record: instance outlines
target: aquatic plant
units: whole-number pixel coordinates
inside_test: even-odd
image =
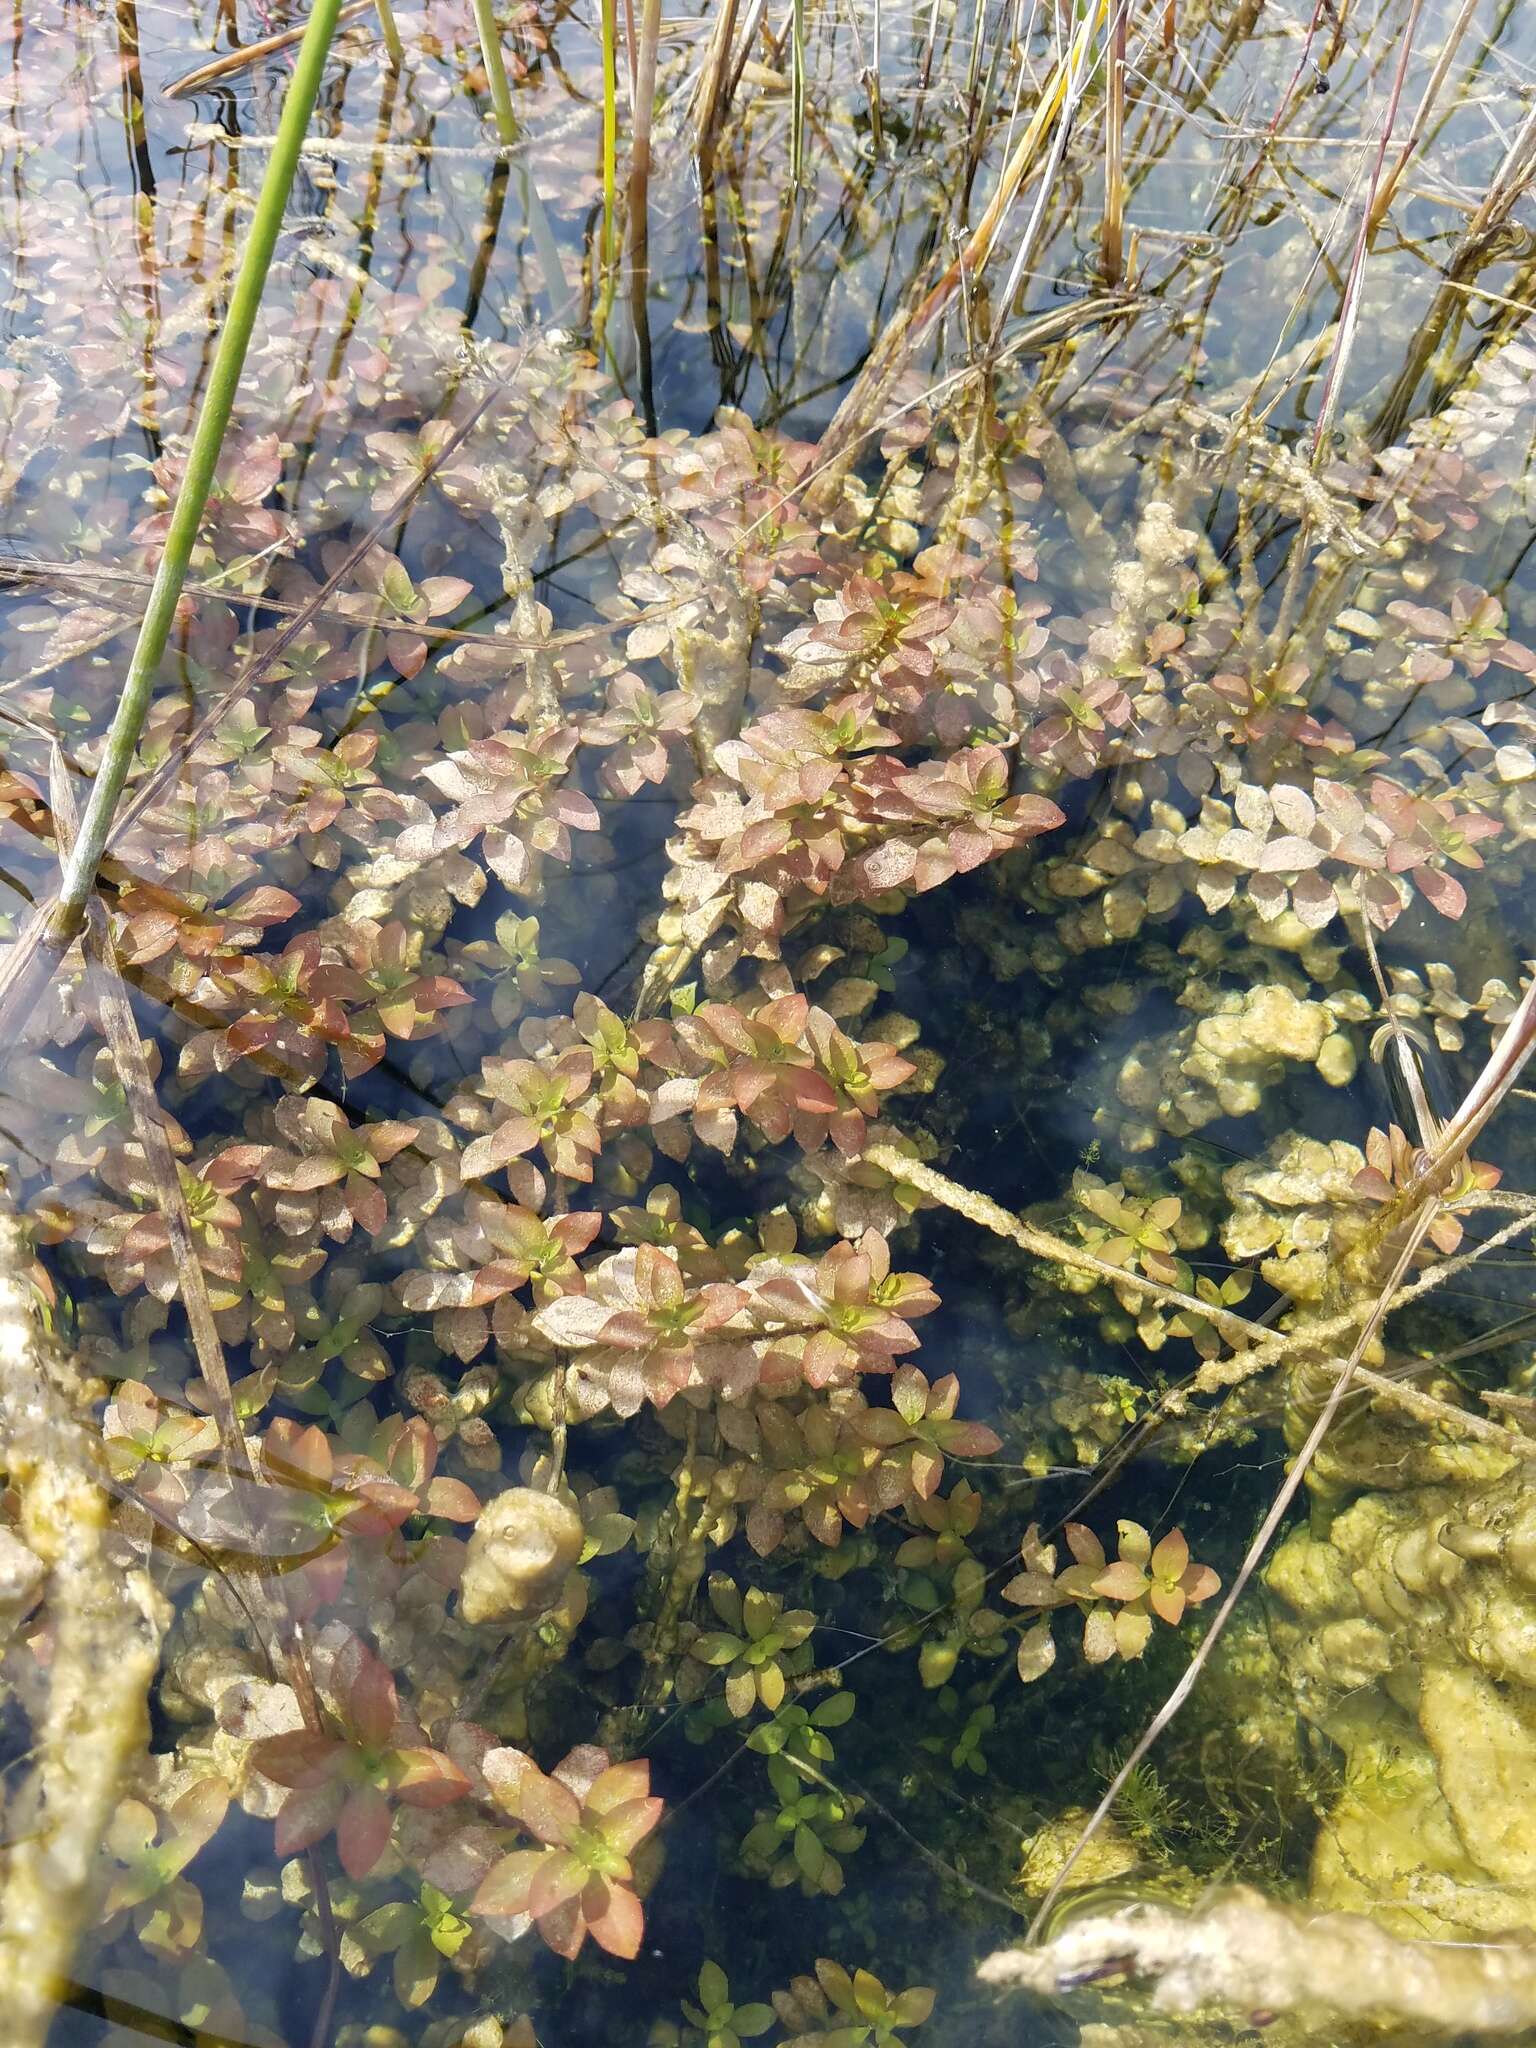
[[[1533,751],[1525,448],[1536,414],[1524,268],[1464,291],[1490,322],[1463,363],[1439,311],[1370,417],[1360,293],[1407,156],[1387,148],[1414,50],[1402,39],[1330,340],[1268,362],[1191,311],[1190,275],[1228,289],[1218,250],[1165,255],[1148,190],[1212,23],[1119,6],[938,24],[896,92],[888,21],[855,60],[826,12],[726,7],[692,40],[648,2],[631,28],[629,133],[620,138],[618,26],[450,4],[343,26],[350,79],[380,95],[371,141],[339,98],[303,160],[324,211],[289,219],[237,393],[221,348],[206,431],[193,413],[207,329],[256,314],[244,277],[223,303],[262,133],[174,129],[186,183],[123,201],[81,183],[74,143],[111,108],[138,176],[155,167],[135,29],[26,25],[42,54],[13,80],[24,376],[0,375],[0,488],[18,564],[0,691],[5,869],[6,1181],[38,1256],[0,1274],[21,1335],[0,1362],[0,1674],[17,1795],[0,1880],[0,1943],[20,1957],[56,1840],[61,1914],[18,2001],[29,2042],[78,1955],[108,1998],[203,2034],[490,2048],[576,2028],[845,2048],[904,2041],[934,2010],[939,1951],[960,1913],[1008,1920],[1022,1825],[1049,1916],[1111,1755],[1143,1818],[1110,1860],[1192,1891],[1239,1853],[1293,1892],[1314,1833],[1313,1899],[1424,1912],[1396,1861],[1390,1761],[1349,1700],[1390,1718],[1416,1812],[1433,1819],[1436,1926],[1455,1940],[1510,1932],[1483,1894],[1523,1899],[1444,1733],[1456,1716],[1526,1754],[1498,1688],[1523,1688],[1525,1359],[1479,1413],[1462,1366],[1496,1339],[1453,1321],[1531,1220],[1496,1109],[1522,1137]],[[833,243],[873,237],[904,180],[925,195],[904,310],[875,318]],[[1303,114],[1282,77],[1261,148],[1216,97],[1235,154],[1212,211],[1239,250]],[[675,116],[694,66],[701,275],[654,295]],[[1276,1554],[1272,1661],[1225,1672],[1226,1620],[1303,1481],[1330,1511]],[[1064,270],[1102,90],[1101,294],[1020,310],[1036,267]],[[1295,1812],[1243,1845],[1200,1820],[1234,1756],[1282,1760]],[[1220,1702],[1172,1751],[1152,1819],[1136,1727],[1158,1691],[1177,1707],[1200,1676]],[[1453,1063],[1442,1115],[1381,1108],[1410,1038]],[[1493,168],[1473,247],[1517,206],[1524,154]],[[702,319],[720,390],[680,402],[676,372]],[[1293,1756],[1298,1711],[1350,1765],[1342,1787]],[[1127,1950],[1158,1973],[1181,1924],[1148,1917]],[[151,625],[120,692],[113,648],[149,590]],[[760,147],[781,171],[778,222],[744,170]],[[1278,290],[1313,293],[1282,215]],[[629,321],[614,308],[626,146]],[[87,1745],[79,1705],[99,1679],[109,1712]]]

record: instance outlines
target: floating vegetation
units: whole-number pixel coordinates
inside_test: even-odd
[[[0,1999],[6,2042],[461,2048],[1223,2043],[1250,2026],[1307,2044],[1536,2032],[1536,1321],[1529,1286],[1536,639],[1531,40],[1519,9],[1389,0],[1381,11],[1078,5],[498,6],[51,10],[20,6],[3,93],[0,646]]]

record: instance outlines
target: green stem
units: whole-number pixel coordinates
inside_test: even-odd
[[[130,664],[78,836],[66,864],[59,899],[48,925],[48,939],[62,947],[78,932],[149,707],[152,688],[168,639],[232,410],[303,141],[310,122],[340,10],[340,0],[316,0],[303,37],[194,431],[190,451]]]
[[[487,76],[499,138],[503,145],[510,146],[518,140],[518,130],[492,0],[472,0],[483,62]]]
[[[397,71],[403,67],[404,54],[391,0],[375,0],[375,6],[391,69]]]
[[[514,159],[509,167],[544,278],[553,320],[560,317],[571,295],[553,232],[536,184],[525,164]],[[482,58],[487,75],[499,141],[507,149],[518,141],[518,129],[492,0],[472,0]]]
[[[603,206],[602,261],[605,272],[612,268],[616,254],[617,80],[617,0],[601,0],[601,28],[603,75],[602,154]]]

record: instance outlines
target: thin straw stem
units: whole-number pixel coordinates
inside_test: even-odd
[[[1124,268],[1123,230],[1125,191],[1124,164],[1125,78],[1127,55],[1127,0],[1115,0],[1111,21],[1107,69],[1105,147],[1105,198],[1101,240],[1101,271],[1105,284],[1113,290],[1122,282]]]
[[[790,173],[792,181],[798,185],[803,178],[806,80],[805,0],[792,0],[791,23],[791,108]]]
[[[340,0],[316,0],[299,50],[272,153],[269,158],[197,420],[188,459],[122,691],[76,842],[69,856],[47,936],[56,947],[68,944],[78,932],[149,707],[154,679],[165,650],[232,410],[303,142],[313,111],[340,10]]]
[[[402,69],[404,61],[404,52],[393,10],[391,0],[375,0],[375,5],[390,66],[396,70]]]
[[[1406,168],[1421,142],[1432,111],[1479,0],[1463,0],[1425,86],[1410,126],[1409,133],[1390,172],[1381,183],[1370,208],[1370,224],[1373,232],[1386,215]]]
[[[1343,382],[1359,321],[1366,266],[1374,233],[1375,200],[1397,119],[1416,27],[1422,10],[1423,0],[1413,0],[1398,52],[1398,60],[1385,120],[1355,243],[1336,337],[1312,438],[1311,454],[1314,465],[1324,458],[1342,396]]]

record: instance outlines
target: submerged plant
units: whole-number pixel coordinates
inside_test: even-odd
[[[1053,1908],[1108,1753],[1127,1806],[1097,1876],[1307,1878],[1309,1905],[1417,1915],[1448,1954],[1494,1954],[1536,1907],[1482,1801],[1452,1781],[1462,1731],[1528,1777],[1518,1619],[1527,1362],[1472,1267],[1527,1226],[1502,1182],[1529,1120],[1528,874],[1536,833],[1529,479],[1536,357],[1520,338],[1528,122],[1494,163],[1486,95],[1442,105],[1478,211],[1395,377],[1387,362],[1428,242],[1378,233],[1408,157],[1370,182],[1352,267],[1298,139],[1321,120],[1276,37],[1113,8],[919,19],[910,53],[879,10],[716,8],[701,37],[640,8],[622,133],[619,17],[443,0],[430,21],[351,12],[310,215],[252,194],[285,35],[220,56],[203,86],[242,70],[242,136],[183,119],[161,76],[172,18],[17,16],[5,244],[20,279],[0,382],[0,475],[8,542],[3,724],[5,1181],[37,1248],[11,1289],[60,1349],[0,1377],[0,1673],[11,1740],[0,1959],[33,2021],[81,1916],[100,1922],[75,1975],[144,2023],[250,2041],[372,2034],[389,1981],[423,2048],[498,2048],[567,2030],[680,2038],[841,2047],[906,2040],[934,1999],[825,1958],[767,2004],[738,1999],[795,1925],[753,1888],[799,1891],[839,1956],[938,1952],[948,1888],[991,1911],[1025,1810]],[[1256,1564],[1267,1474],[1295,1451],[1319,1510],[1274,1565],[1273,1635],[1210,1649]],[[1216,1699],[1150,1779],[1130,1721],[1184,1649]],[[1103,78],[1106,293],[1029,296],[1076,262]],[[1200,238],[1136,227],[1147,163],[1193,165]],[[1394,109],[1414,39],[1329,19],[1354,91],[1391,48]],[[57,1920],[36,1905],[55,1827],[100,1836]],[[248,1876],[248,1942],[219,1921],[248,1825],[284,1867]],[[1190,82],[1235,151],[1169,154]],[[1329,368],[1272,353],[1265,315],[1335,337]],[[1201,1824],[1273,1763],[1262,1826]],[[1459,10],[1408,150],[1422,151],[1471,10]],[[628,307],[617,304],[618,155],[630,150]],[[1350,1766],[1342,1793],[1293,1736],[1298,1712]],[[335,8],[317,8],[291,97],[309,96]],[[1353,361],[1365,257],[1387,312]],[[117,639],[148,591],[148,620],[122,686]],[[72,1733],[132,1682],[100,1744]],[[590,226],[589,296],[562,282]],[[1101,1489],[1115,1554],[1081,1518]],[[253,228],[228,307],[230,235]],[[1414,1117],[1363,1098],[1407,1084]]]
[[[459,1800],[469,1789],[469,1780],[455,1763],[420,1738],[421,1732],[401,1717],[396,1685],[386,1666],[360,1642],[354,1642],[333,1711],[336,1728],[268,1736],[253,1747],[251,1760],[263,1776],[288,1789],[275,1821],[277,1853],[290,1856],[334,1831],[340,1863],[350,1878],[365,1879],[384,1854],[391,1833],[394,1804],[434,1808]]]
[[[713,1574],[708,1585],[709,1602],[724,1627],[699,1633],[688,1646],[691,1655],[710,1668],[723,1668],[725,1700],[732,1714],[739,1719],[751,1713],[757,1703],[773,1713],[784,1703],[789,1678],[810,1665],[804,1646],[815,1625],[815,1614],[806,1610],[785,1610],[783,1597],[749,1586],[744,1595],[726,1574]]]
[[[589,1936],[612,1955],[630,1959],[639,1951],[644,1912],[635,1891],[631,1854],[658,1824],[663,1803],[649,1794],[649,1768],[643,1761],[612,1765],[604,1751],[590,1746],[576,1749],[547,1777],[520,1751],[491,1750],[480,1765],[497,1805],[544,1846],[509,1853],[488,1872],[475,1892],[471,1908],[492,1927],[510,1931],[521,1916],[531,1917],[545,1942],[558,1953],[573,1959]]]
[[[1118,1527],[1118,1556],[1111,1564],[1098,1538],[1084,1524],[1068,1523],[1064,1532],[1073,1562],[1058,1572],[1056,1547],[1043,1543],[1034,1525],[1026,1534],[1020,1553],[1025,1568],[1002,1588],[1002,1598],[1028,1609],[1048,1611],[1075,1603],[1084,1615],[1082,1651],[1089,1664],[1141,1658],[1150,1640],[1155,1618],[1177,1628],[1189,1607],[1203,1603],[1220,1589],[1220,1578],[1210,1567],[1193,1563],[1183,1533],[1173,1529],[1154,1543],[1141,1524],[1123,1520]],[[1018,1675],[1028,1683],[1039,1678],[1054,1664],[1056,1651],[1049,1618],[1042,1618],[1023,1632],[1018,1647]]]

